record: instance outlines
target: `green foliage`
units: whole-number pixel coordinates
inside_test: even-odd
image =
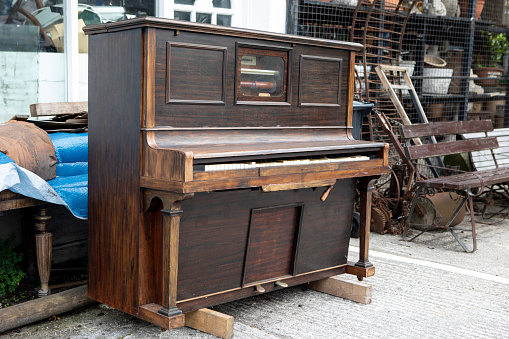
[[[509,41],[504,33],[496,33],[492,32],[482,31],[482,35],[487,38],[488,42],[485,46],[490,56],[490,62],[489,67],[499,67],[503,61],[503,57],[506,53],[506,48],[509,47]]]
[[[22,260],[22,253],[18,254],[13,250],[11,246],[11,242],[14,237],[11,237],[4,241],[0,241],[0,297],[5,296],[8,292],[12,293],[16,288],[21,280],[25,275],[25,273],[17,267],[17,263]]]

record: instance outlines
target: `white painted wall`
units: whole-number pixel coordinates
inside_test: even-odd
[[[251,29],[281,33],[286,33],[286,0],[233,0],[235,3],[235,12],[237,13],[233,18],[232,26]]]
[[[0,122],[5,122],[15,115],[29,114],[29,104],[37,102],[38,68],[38,53],[34,52],[0,52]]]
[[[8,120],[15,115],[29,115],[29,105],[35,103],[41,103],[62,102],[66,101],[65,66],[65,58],[63,53],[10,52],[0,52],[0,123]],[[77,101],[88,101],[88,54],[79,54],[78,61],[79,89]]]
[[[65,100],[65,59],[63,53],[39,53],[39,72],[38,93],[38,97],[36,102],[41,103],[61,102]]]

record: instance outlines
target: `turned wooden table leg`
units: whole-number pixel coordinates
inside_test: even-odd
[[[52,293],[49,289],[49,280],[51,268],[52,254],[52,234],[48,232],[50,226],[49,221],[52,218],[47,213],[46,209],[41,208],[39,212],[35,217],[36,220],[35,225],[35,230],[38,232],[35,237],[36,239],[36,252],[38,269],[41,282],[41,288],[38,292],[39,297],[50,295]]]
[[[372,192],[374,189],[374,183],[376,179],[369,177],[359,179],[360,203],[360,240],[359,261],[354,265],[363,268],[373,267],[373,264],[369,262],[369,240],[370,230],[371,208],[371,204]],[[362,277],[358,277],[359,280],[362,280]]]

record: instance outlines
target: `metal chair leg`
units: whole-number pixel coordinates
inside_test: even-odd
[[[412,203],[407,219],[407,223],[408,224],[404,226],[403,231],[403,238],[405,238],[406,240],[407,234],[407,225],[410,225],[409,222],[410,221],[414,211],[417,201],[417,199],[419,195],[422,190],[422,187],[418,187],[414,195],[414,197]]]
[[[475,222],[473,204],[473,199],[471,195],[467,195],[469,196],[464,200],[468,199],[470,212],[472,229],[471,228],[473,246],[471,250],[467,247],[467,246],[459,237],[456,233],[457,228],[450,228],[450,231],[453,236],[460,245],[466,252],[471,253],[477,250],[477,245],[476,239]]]

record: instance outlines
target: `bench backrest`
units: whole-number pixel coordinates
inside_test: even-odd
[[[464,140],[459,140],[451,142],[443,142],[418,145],[408,145],[406,151],[408,158],[412,160],[440,156],[465,152],[471,152],[497,148],[498,144],[496,136]],[[401,126],[401,134],[404,139],[437,136],[462,134],[480,132],[487,132],[493,130],[493,126],[490,120],[479,120],[477,121],[458,121],[408,125]]]

